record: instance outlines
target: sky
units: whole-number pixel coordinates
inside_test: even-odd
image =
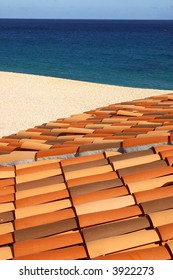
[[[173,19],[173,0],[0,0],[0,18],[28,18],[71,19]]]

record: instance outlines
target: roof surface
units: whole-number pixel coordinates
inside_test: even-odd
[[[173,259],[173,131],[173,94],[165,95],[111,105],[67,118],[55,120],[0,139],[0,259],[30,260],[51,259],[125,259],[138,260],[143,259],[160,260]]]

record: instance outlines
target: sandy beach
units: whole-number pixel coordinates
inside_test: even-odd
[[[163,90],[157,90],[132,88],[108,85],[77,81],[64,79],[32,75],[4,72],[0,72],[0,92],[1,96],[0,105],[0,117],[1,121],[0,126],[0,137],[8,135],[49,121],[67,117],[73,114],[77,114],[88,110],[106,105],[143,98],[156,95],[170,93],[173,91]]]

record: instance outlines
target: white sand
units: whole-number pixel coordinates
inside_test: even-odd
[[[147,89],[143,89],[123,87],[100,84],[76,81],[71,80],[32,75],[20,74],[4,72],[0,72],[0,137],[8,135],[43,123],[60,118],[67,117],[73,114],[81,113],[85,111],[106,105],[143,98],[154,95],[165,94],[173,91],[165,91]]]

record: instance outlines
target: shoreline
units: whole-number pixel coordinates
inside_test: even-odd
[[[71,81],[84,83],[88,83],[92,85],[92,84],[96,85],[100,85],[118,87],[122,88],[137,89],[149,90],[156,91],[154,90],[161,91],[173,91],[173,89],[168,89],[150,88],[143,88],[130,86],[111,84],[96,82],[84,80],[73,79],[60,77],[44,75],[32,73],[28,73],[8,71],[1,71],[0,69],[0,74],[3,73],[20,75],[24,75],[38,77],[50,78],[60,80],[67,81]]]
[[[120,88],[138,89],[146,90],[159,91],[167,91],[172,92],[173,90],[173,89],[169,89],[151,88],[146,88],[129,86],[114,84],[103,83],[90,81],[84,80],[73,79],[60,77],[45,75],[44,75],[33,73],[16,72],[12,71],[1,71],[0,69],[0,75],[1,73],[6,74],[4,73],[9,74],[23,75],[37,77],[41,77],[54,79],[66,81],[70,81],[92,84],[97,85],[101,85]]]
[[[0,137],[9,135],[17,132],[21,130],[36,126],[46,122],[60,118],[68,117],[73,114],[78,114],[88,110],[111,104],[123,102],[152,96],[162,94],[172,93],[172,90],[147,89],[126,87],[103,84],[66,79],[44,76],[10,72],[0,72],[0,90],[1,94],[0,111],[0,117],[1,121],[0,126]]]

